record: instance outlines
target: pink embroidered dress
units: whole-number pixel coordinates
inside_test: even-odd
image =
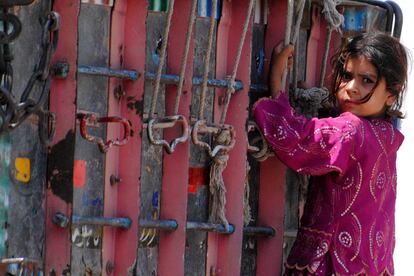
[[[286,275],[393,275],[393,252],[395,243],[394,216],[396,193],[396,153],[403,140],[403,135],[384,119],[365,119],[346,112],[335,118],[311,119],[295,114],[288,101],[287,95],[283,92],[277,100],[262,99],[254,106],[254,116],[266,139],[280,160],[289,167],[301,173],[313,176],[309,187],[307,200],[298,235],[286,263]]]

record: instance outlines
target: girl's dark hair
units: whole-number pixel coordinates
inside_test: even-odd
[[[333,79],[332,99],[334,99],[341,83],[346,63],[348,59],[363,56],[369,60],[373,64],[377,71],[377,82],[369,95],[360,101],[364,102],[368,101],[380,80],[384,78],[386,85],[386,89],[396,97],[396,101],[386,112],[386,117],[396,117],[403,118],[402,114],[400,110],[404,96],[405,89],[406,89],[408,69],[407,53],[403,45],[395,38],[387,34],[386,33],[365,33],[357,35],[344,44],[335,55],[333,59]]]

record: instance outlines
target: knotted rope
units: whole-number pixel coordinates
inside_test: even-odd
[[[226,194],[226,190],[222,174],[227,165],[227,162],[229,158],[228,151],[221,150],[213,159],[213,162],[210,169],[210,192],[212,196],[212,207],[210,213],[210,221],[221,223],[228,229],[229,225],[225,215]],[[245,19],[240,40],[236,54],[235,61],[233,65],[233,69],[228,81],[227,90],[225,96],[225,101],[223,111],[220,120],[220,126],[224,126],[225,121],[231,97],[235,90],[234,85],[237,72],[241,57],[243,47],[250,21],[255,5],[255,0],[250,0]],[[222,128],[218,135],[213,138],[214,143],[220,145],[229,145],[232,143],[230,134],[228,130]],[[215,4],[213,0],[213,8]],[[213,15],[215,14],[214,9],[213,10]]]

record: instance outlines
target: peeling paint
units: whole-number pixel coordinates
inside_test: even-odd
[[[52,147],[48,157],[48,175],[49,189],[52,189],[53,194],[57,196],[63,200],[67,203],[72,203],[73,199],[73,174],[75,133],[71,129],[64,139],[60,141]]]

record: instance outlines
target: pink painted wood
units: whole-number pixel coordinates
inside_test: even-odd
[[[118,176],[123,180],[115,188],[109,188],[108,193],[117,188],[116,206],[112,211],[119,217],[130,217],[132,221],[131,229],[123,230],[117,229],[114,238],[114,270],[113,275],[126,275],[129,268],[133,267],[135,262],[138,244],[138,226],[139,208],[140,204],[139,199],[139,192],[141,139],[140,135],[142,128],[142,122],[140,117],[136,114],[136,110],[130,110],[127,106],[127,96],[135,97],[136,101],[142,101],[143,97],[144,78],[142,76],[135,81],[124,81],[123,86],[126,95],[122,97],[120,110],[122,117],[126,118],[131,122],[134,135],[125,146],[119,148],[118,169]],[[111,57],[111,63],[122,66],[119,60],[121,52],[119,52],[120,42],[124,40],[123,49],[123,68],[136,71],[143,74],[145,66],[145,50],[146,30],[145,23],[147,12],[147,1],[128,0],[126,4],[126,11],[124,0],[115,8],[119,14],[115,15],[114,20],[120,20],[114,27],[120,34],[113,33],[112,41],[112,45],[113,60]],[[119,112],[118,108],[112,112]],[[105,180],[108,181],[108,173]],[[124,24],[121,20],[125,20]]]
[[[283,251],[284,217],[285,167],[277,158],[271,158],[261,163],[260,172],[258,224],[271,227],[276,229],[276,236],[271,238],[264,238],[258,239],[257,250],[257,266],[256,275],[280,275],[281,271]],[[275,45],[284,40],[287,12],[287,0],[279,0],[269,3],[269,8],[268,23],[266,32],[265,45],[266,60],[270,61],[272,50]]]
[[[184,275],[184,263],[187,213],[187,197],[189,173],[189,144],[187,142],[177,146],[176,150],[171,154],[164,154],[163,167],[163,174],[160,219],[175,219],[178,224],[177,230],[170,232],[160,232],[160,241],[158,271],[158,275],[162,276],[177,275]],[[175,1],[174,12],[172,19],[168,47],[168,66],[167,70],[168,74],[174,74],[179,75],[182,55],[183,57],[186,36],[186,32],[191,9],[191,1],[182,1]],[[193,57],[193,44],[191,42],[185,77],[186,82],[182,94],[178,113],[190,119],[191,89],[191,85]],[[177,90],[177,86],[169,86],[166,91],[166,115],[172,115]],[[173,128],[165,130],[165,138],[169,141],[182,135],[180,129]],[[194,24],[193,34],[194,36],[195,26]]]
[[[110,46],[110,67],[116,69],[123,69],[122,59],[124,52],[124,44],[125,17],[127,6],[127,0],[121,0],[116,2],[112,12],[111,23]],[[111,185],[110,180],[111,175],[119,177],[119,147],[113,147],[106,153],[105,166],[105,175],[104,212],[104,217],[119,217],[117,205],[118,195],[118,186],[124,183],[120,183],[115,185]],[[117,234],[123,231],[130,231],[128,230],[121,230],[111,227],[103,227],[102,260],[103,268],[113,266],[119,264],[115,264],[116,248]],[[108,116],[122,116],[121,111],[121,106],[120,102],[113,93],[117,87],[122,87],[122,80],[115,78],[109,78],[108,101]],[[107,131],[107,139],[115,139],[122,136],[121,130],[118,124],[108,124]],[[122,268],[125,274],[127,268]]]
[[[244,185],[246,177],[246,165],[247,139],[245,125],[248,115],[247,109],[249,102],[248,92],[250,85],[251,39],[251,33],[252,19],[247,33],[236,78],[242,81],[244,86],[243,90],[235,93],[232,97],[227,116],[226,123],[234,126],[236,133],[236,145],[230,152],[227,167],[223,173],[224,180],[227,191],[226,215],[229,222],[235,226],[235,232],[230,235],[225,235],[209,234],[207,269],[206,274],[211,275],[215,273],[219,275],[240,275],[241,259],[243,232],[243,205]],[[249,2],[248,0],[241,1],[223,1],[222,15],[218,29],[217,42],[217,54],[216,77],[219,79],[224,79],[231,74],[244,23]],[[221,96],[225,95],[216,90],[215,122],[218,122],[220,117],[223,106],[218,105]]]
[[[71,0],[55,0],[53,10],[57,11],[61,17],[60,33],[65,35],[60,36],[58,46],[53,58],[52,64],[58,61],[65,61],[69,63],[70,69],[67,79],[54,79],[52,83],[50,97],[50,110],[56,114],[56,118],[58,123],[56,127],[56,133],[51,147],[65,138],[66,134],[75,130],[76,94],[77,43],[78,39],[78,17],[80,6],[79,1]],[[52,218],[55,212],[62,212],[71,218],[71,204],[68,204],[53,194],[52,190],[49,185],[46,194],[46,234],[45,273],[55,270],[56,275],[61,275],[63,270],[70,264],[70,230],[60,228],[52,223]]]

